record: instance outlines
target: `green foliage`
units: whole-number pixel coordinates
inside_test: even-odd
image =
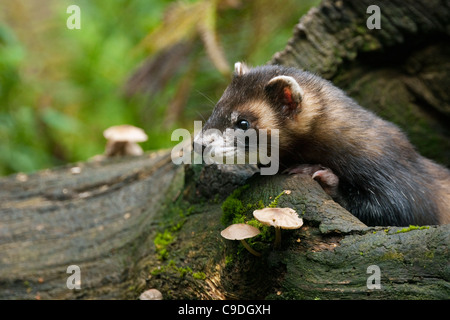
[[[292,33],[292,28],[304,12],[319,0],[301,2],[288,0],[282,6],[270,0],[244,1],[201,0],[183,1],[156,0],[78,1],[51,1],[44,6],[39,1],[0,1],[0,176],[20,171],[29,172],[70,162],[83,161],[104,151],[105,141],[101,133],[109,126],[128,123],[143,128],[150,138],[142,144],[144,150],[167,148],[177,144],[170,139],[172,130],[178,127],[193,128],[193,120],[207,117],[229,81],[229,71],[235,61],[242,60],[254,66],[266,63],[274,53],[284,48]],[[162,86],[151,94],[144,90],[130,96],[123,93],[130,77],[145,62],[177,43],[191,40],[193,44],[167,79],[156,79]],[[66,26],[67,6],[77,4],[81,11],[81,30],[69,30]],[[175,114],[174,121],[167,120]],[[188,27],[180,29],[181,23]]]

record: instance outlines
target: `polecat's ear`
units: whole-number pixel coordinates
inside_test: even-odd
[[[265,88],[267,94],[269,98],[278,103],[282,105],[288,107],[283,111],[289,113],[296,111],[300,106],[304,93],[304,92],[298,83],[293,77],[289,76],[278,76],[271,79],[267,84]]]
[[[236,62],[234,66],[235,68],[234,72],[236,76],[241,76],[243,75],[249,71],[249,69],[246,64],[245,64],[242,62]]]

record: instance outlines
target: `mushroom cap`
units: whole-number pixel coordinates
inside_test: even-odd
[[[303,220],[299,217],[296,211],[290,208],[266,208],[262,209],[253,211],[253,215],[257,220],[266,225],[277,227],[284,229],[296,229],[300,228],[303,224]]]
[[[145,291],[140,295],[139,299],[142,300],[162,300],[163,298],[163,297],[160,291],[156,289],[150,289]]]
[[[107,140],[111,140],[121,142],[142,142],[147,140],[148,138],[144,131],[140,128],[130,125],[120,125],[116,126],[113,126],[107,129],[102,133]]]
[[[238,224],[234,224],[221,231],[221,236],[229,240],[241,240],[253,237],[259,234],[260,232],[261,231],[257,228],[249,225],[247,224],[242,223]]]

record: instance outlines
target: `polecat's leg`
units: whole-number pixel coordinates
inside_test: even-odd
[[[292,174],[308,174],[321,185],[325,192],[334,198],[337,198],[339,194],[338,193],[339,178],[333,173],[331,169],[324,167],[320,165],[315,165],[304,164],[293,167],[286,170],[285,173]]]

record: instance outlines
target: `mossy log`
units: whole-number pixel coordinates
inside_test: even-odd
[[[222,213],[222,201],[213,200],[199,203],[192,208],[181,229],[171,232],[174,240],[167,246],[168,254],[162,261],[156,254],[144,256],[133,269],[140,274],[130,286],[139,292],[150,287],[158,288],[170,299],[379,299],[447,299],[450,295],[448,284],[450,273],[448,262],[448,249],[450,226],[428,226],[422,229],[391,227],[368,227],[329,198],[315,181],[308,176],[298,175],[279,175],[268,177],[256,175],[247,181],[249,186],[238,198],[247,209],[246,216],[251,219],[252,206],[262,201],[267,206],[282,190],[290,190],[290,194],[282,194],[277,206],[293,208],[302,215],[305,223],[300,230],[284,230],[281,249],[274,249],[273,243],[256,238],[252,245],[262,253],[262,257],[257,257],[244,250],[239,241],[230,241],[222,238],[219,233],[227,226],[220,224]],[[380,289],[370,289],[367,285],[369,277],[368,268],[374,265],[380,268]],[[172,216],[173,221],[165,226],[168,231],[180,220],[180,216]],[[204,277],[196,277],[200,273]]]
[[[448,253],[450,226],[427,226],[423,228],[367,227],[328,197],[316,182],[306,175],[258,176],[249,167],[231,171],[228,167],[177,166],[172,163],[169,150],[136,157],[114,158],[71,165],[29,175],[19,174],[0,179],[0,299],[137,299],[144,290],[156,287],[166,299],[445,299],[450,297]],[[325,1],[301,20],[286,50],[276,55],[271,61],[312,70],[333,81],[366,107],[376,110],[384,117],[401,125],[424,155],[449,165],[448,100],[449,66],[448,62],[449,2],[383,1],[354,1]],[[219,232],[227,226],[222,224],[222,204],[233,189],[247,183],[247,189],[234,197],[242,215],[250,219],[252,209],[262,203],[266,205],[284,190],[292,190],[279,198],[278,205],[294,208],[304,219],[304,226],[297,230],[283,230],[281,247],[275,250],[269,238],[255,238],[251,245],[263,254],[258,258],[245,251],[240,243],[222,239]],[[367,30],[365,24],[367,18],[366,9],[371,4],[380,5],[382,30]],[[69,289],[66,285],[71,264],[80,267],[81,289]],[[380,289],[370,289],[371,266],[379,267]],[[440,148],[426,148],[435,145]]]
[[[28,175],[19,174],[0,180],[2,202],[0,208],[0,299],[136,299],[147,288],[158,288],[166,299],[317,299],[344,299],[351,298],[408,299],[412,298],[445,299],[449,297],[449,282],[448,247],[450,226],[431,226],[418,230],[389,227],[367,227],[328,197],[317,183],[308,176],[298,175],[254,176],[247,181],[249,186],[239,197],[250,219],[252,205],[262,202],[266,205],[283,190],[291,190],[290,194],[282,194],[277,206],[289,206],[302,214],[305,224],[300,230],[284,230],[281,248],[275,250],[271,242],[256,238],[252,245],[262,252],[262,257],[255,257],[243,249],[240,243],[220,238],[223,197],[207,199],[198,195],[198,180],[204,168],[195,174],[192,167],[174,166],[167,151],[134,158],[123,158],[64,167]],[[70,275],[66,271],[69,265],[79,265],[81,273],[81,289],[69,289],[65,284]],[[368,269],[373,264],[380,268],[381,289],[367,289]]]

